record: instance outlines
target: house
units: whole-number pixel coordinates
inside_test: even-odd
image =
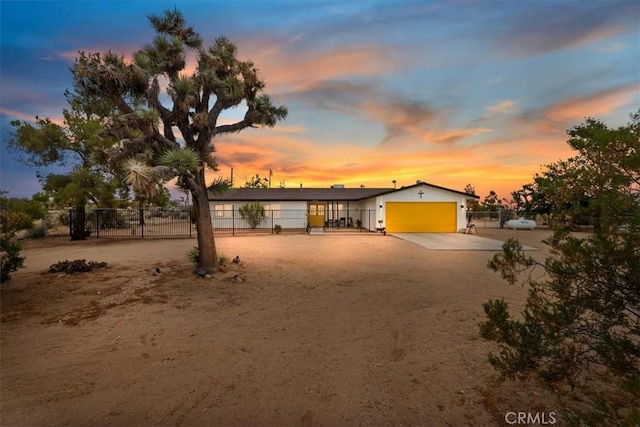
[[[246,224],[239,212],[241,205],[258,201],[265,208],[265,218],[257,228],[271,230],[277,225],[285,229],[305,229],[309,226],[334,228],[353,227],[373,231],[385,228],[387,232],[457,232],[467,226],[466,209],[467,201],[478,199],[477,196],[420,181],[415,184],[396,189],[390,188],[346,188],[342,185],[335,185],[329,188],[279,188],[268,189],[239,188],[220,195],[208,194],[214,229],[246,228]]]

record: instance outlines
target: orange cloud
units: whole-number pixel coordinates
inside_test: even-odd
[[[268,85],[268,91],[275,93],[292,90],[296,91],[311,88],[315,82],[334,79],[338,77],[343,78],[347,76],[370,76],[391,71],[401,66],[397,56],[377,46],[356,48],[341,48],[326,52],[298,51],[285,51],[279,48],[274,48],[270,51],[264,52],[255,59],[256,65]],[[250,45],[248,51],[254,50]],[[380,61],[384,57],[386,61]]]
[[[557,122],[564,122],[578,120],[582,120],[586,117],[591,117],[608,114],[618,109],[637,102],[640,92],[640,85],[636,83],[626,85],[594,93],[586,96],[573,98],[564,101],[548,108],[542,113],[548,118]]]
[[[36,118],[34,115],[18,111],[5,108],[0,108],[0,114],[4,115],[12,119],[16,119],[28,122],[35,123]],[[64,118],[60,117],[48,117],[52,122],[60,126],[64,126]],[[45,116],[38,116],[41,118],[45,118]]]

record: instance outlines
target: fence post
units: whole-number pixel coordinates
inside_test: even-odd
[[[232,209],[232,235],[235,235],[235,209]]]
[[[139,223],[141,226],[141,238],[145,237],[144,236],[144,225],[145,227],[144,218],[144,213],[143,208],[140,208],[139,211]]]
[[[271,234],[275,233],[274,232],[274,224],[273,213],[273,209],[270,210],[271,222]]]
[[[100,237],[99,236],[99,231],[100,227],[99,222],[99,211],[97,208],[95,211],[95,218],[96,234],[96,238]]]
[[[191,209],[189,209],[188,212],[188,223],[189,233],[189,237],[192,237],[192,220]]]

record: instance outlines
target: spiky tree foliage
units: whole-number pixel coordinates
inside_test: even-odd
[[[98,96],[106,99],[119,110],[118,120],[129,128],[137,130],[139,134],[121,141],[120,154],[131,159],[144,150],[152,150],[154,154],[148,160],[148,167],[158,166],[167,151],[186,147],[197,156],[197,165],[187,167],[187,163],[174,163],[171,167],[178,184],[192,193],[199,248],[199,269],[203,272],[217,271],[217,260],[205,176],[205,169],[217,170],[213,141],[219,135],[238,132],[251,127],[264,126],[271,127],[287,116],[287,109],[283,106],[276,106],[264,92],[265,85],[252,61],[242,61],[237,58],[237,46],[225,37],[218,37],[210,47],[204,47],[201,36],[191,27],[186,26],[183,15],[174,9],[159,16],[149,16],[149,21],[157,33],[153,40],[133,55],[133,61],[129,64],[123,57],[108,53],[104,55],[80,53],[73,68],[80,91],[88,96]],[[236,107],[246,108],[243,119],[231,124],[217,124],[222,111]],[[188,52],[194,52],[197,64],[194,73],[186,72]],[[142,119],[141,111],[153,112],[159,119],[158,123]],[[165,87],[170,102],[165,106],[161,87]]]
[[[569,131],[569,144],[579,153],[569,161],[557,163],[542,175],[551,180],[546,184],[555,216],[575,215],[575,202],[588,194],[590,202],[586,209],[589,217],[596,217],[598,225],[587,237],[576,236],[560,223],[552,236],[544,242],[552,247],[552,255],[542,263],[523,253],[518,241],[509,241],[487,265],[511,284],[519,283],[529,288],[526,304],[521,316],[512,317],[504,300],[492,300],[483,305],[488,319],[480,325],[481,336],[500,344],[500,352],[489,355],[489,362],[505,376],[535,376],[554,387],[563,382],[591,399],[591,411],[567,413],[567,419],[577,424],[640,425],[640,246],[640,115],[636,114],[628,126],[612,129],[593,119]],[[533,269],[543,270],[534,274]]]

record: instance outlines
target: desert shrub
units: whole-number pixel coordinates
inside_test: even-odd
[[[0,190],[0,283],[3,283],[9,280],[11,273],[23,267],[24,257],[20,256],[21,245],[15,241],[15,235],[18,230],[32,228],[34,219],[31,204],[25,204],[22,200],[10,199],[3,196],[7,193]],[[26,205],[28,209],[22,210]]]
[[[106,209],[99,209],[87,213],[87,221],[90,225],[89,228],[95,228],[96,226],[95,222],[98,221],[99,229],[124,229],[130,227],[130,217],[132,214],[129,210]]]
[[[8,236],[3,235],[0,239],[0,245],[1,249],[0,256],[0,283],[4,283],[8,281],[12,272],[14,272],[23,267],[25,257],[20,256],[20,245],[16,242],[12,241]]]
[[[223,253],[219,253],[218,256],[218,260],[220,265],[223,265],[229,262],[229,257]]]
[[[192,263],[197,266],[199,262],[199,251],[197,246],[193,246],[187,253],[187,259]],[[218,256],[218,261],[220,265],[221,265],[225,264],[229,262],[229,257],[223,253],[219,253]]]
[[[274,225],[274,230],[275,234],[281,234],[282,230],[282,226],[278,224]]]
[[[67,260],[51,265],[49,269],[49,273],[59,273],[61,272],[69,274],[84,272],[88,272],[98,268],[106,268],[108,264],[105,262],[87,261],[83,259],[77,259],[79,260],[69,261]]]
[[[247,203],[241,206],[238,211],[242,219],[246,221],[249,225],[251,229],[254,229],[266,218],[264,206],[258,202],[253,202],[251,203]]]
[[[199,250],[197,246],[193,246],[187,253],[187,259],[191,262],[196,265],[198,265],[199,261]]]
[[[27,237],[30,238],[42,238],[46,237],[46,228],[47,230],[46,223],[43,221],[27,230]]]

